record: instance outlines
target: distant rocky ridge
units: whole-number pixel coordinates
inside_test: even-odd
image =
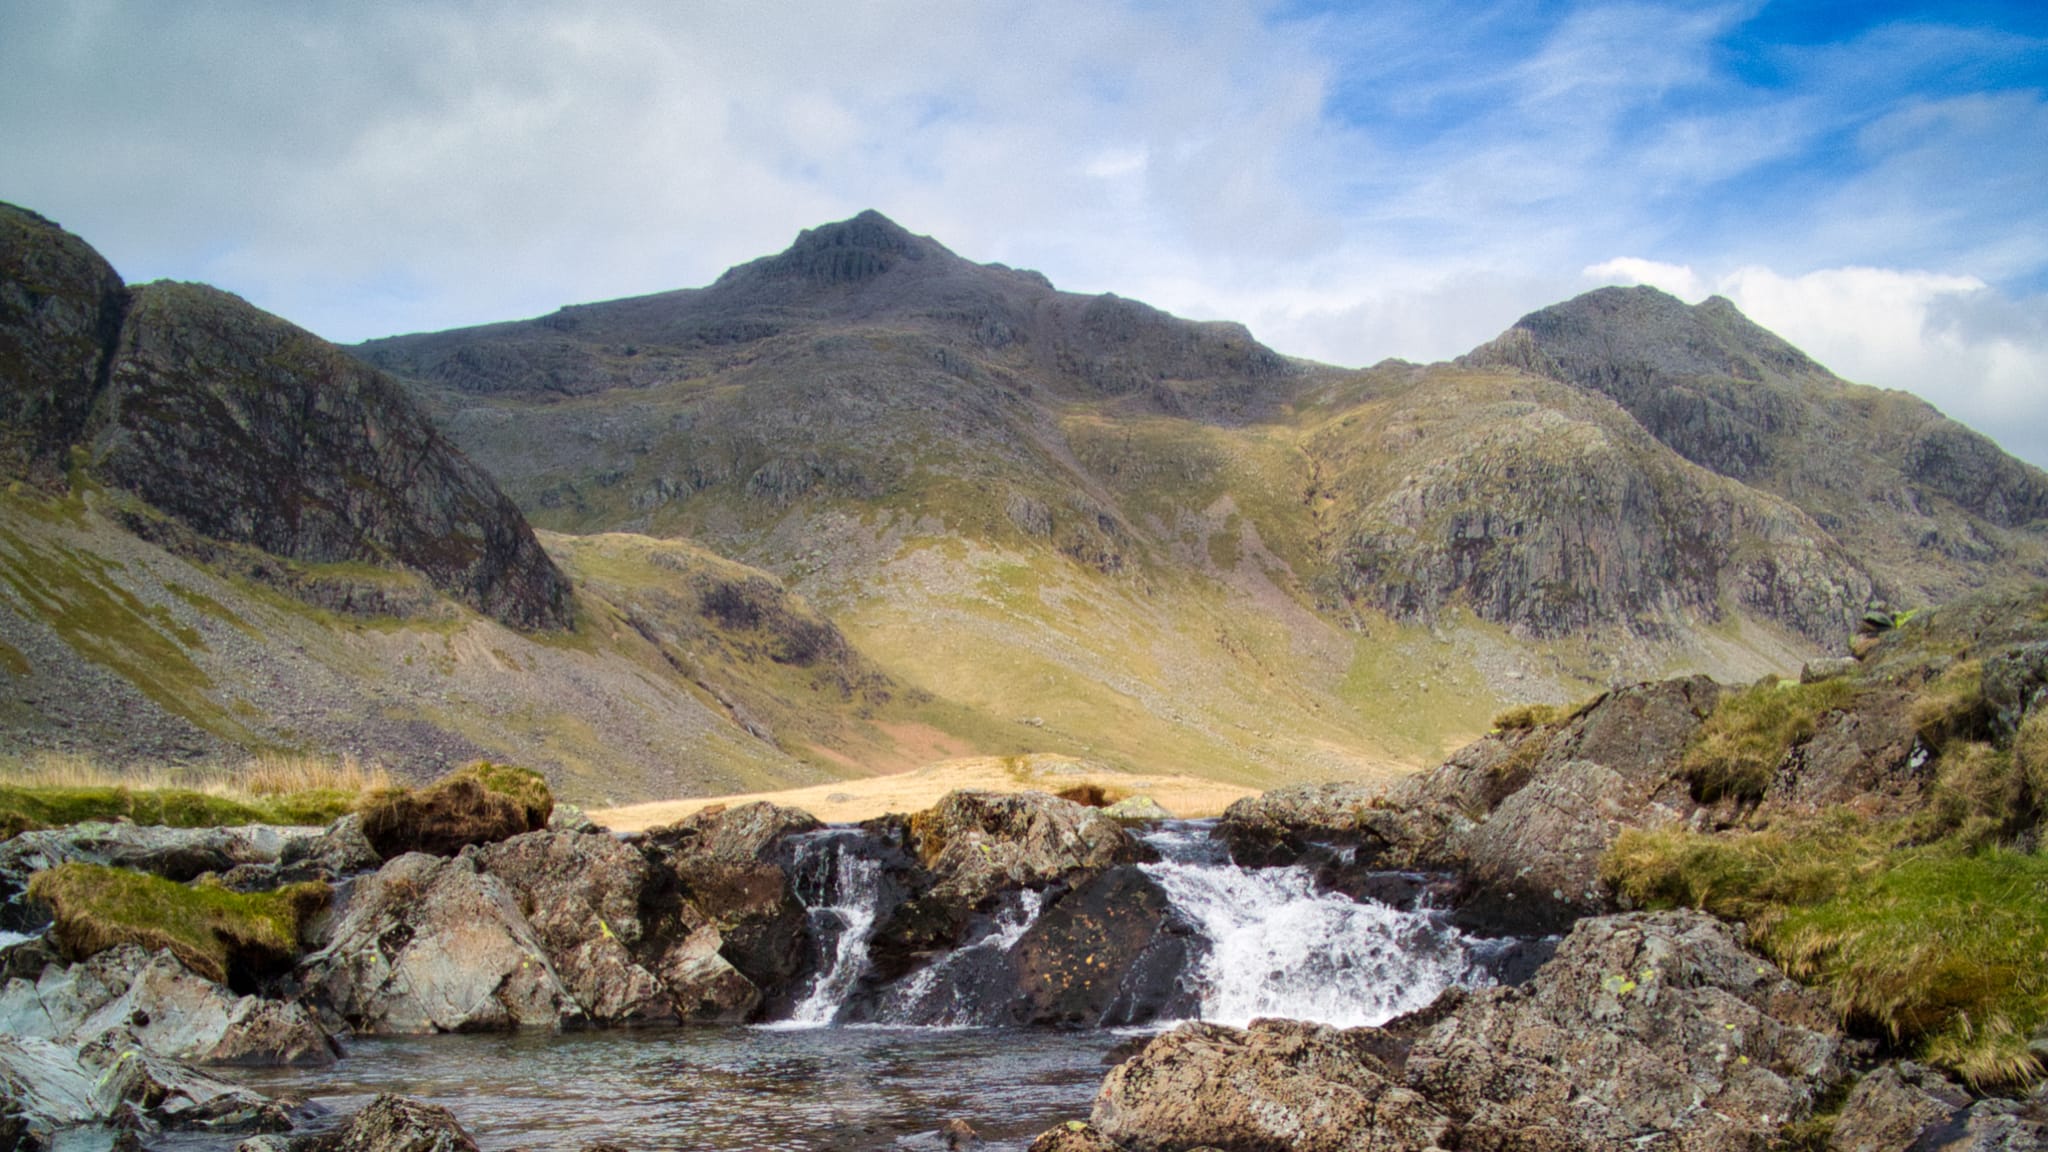
[[[313,563],[362,562],[402,566],[488,614],[521,628],[568,626],[568,585],[513,505],[432,426],[397,385],[311,335],[205,285],[159,283],[127,291],[107,263],[82,242],[35,214],[0,204],[0,386],[9,407],[0,414],[11,473],[48,482],[76,460],[89,476],[138,496],[202,536]]]

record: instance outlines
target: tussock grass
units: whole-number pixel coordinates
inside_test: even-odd
[[[1564,705],[1529,703],[1513,706],[1498,713],[1492,718],[1491,726],[1494,731],[1524,731],[1540,727],[1559,726],[1568,723],[1589,711],[1607,696],[1603,691],[1572,704]]]
[[[1974,735],[1983,729],[1990,709],[1983,695],[1982,663],[1973,659],[1956,661],[1921,689],[1911,704],[1911,720],[1920,737],[1930,745],[1938,746],[1954,737]]]
[[[197,974],[246,990],[264,978],[289,969],[299,953],[300,928],[307,918],[325,907],[332,893],[324,882],[292,885],[270,892],[243,894],[203,881],[184,885],[149,874],[82,863],[69,863],[36,874],[30,882],[29,897],[50,907],[54,916],[51,937],[66,956],[77,961],[128,942],[150,949],[167,948]]]
[[[235,767],[163,768],[121,772],[80,756],[46,756],[0,763],[0,839],[33,828],[61,827],[94,819],[183,827],[239,825],[256,823],[322,825],[352,810],[362,795],[391,783],[383,768],[365,766],[353,760],[333,761],[309,758],[263,757]]]
[[[1674,829],[1624,832],[1602,863],[1603,878],[1635,903],[1653,907],[1682,905],[1749,922],[1751,942],[1796,977],[1816,987],[1848,1023],[1905,1045],[1981,1087],[2024,1082],[2040,1076],[2043,1068],[2027,1048],[2028,1037],[2048,1013],[2048,857],[1993,847],[1974,851],[1957,838],[1930,845],[1900,846],[1888,838],[1897,829],[1873,829],[1844,818],[1796,833],[1767,832],[1713,836]]]
[[[1747,689],[1726,695],[1693,735],[1680,765],[1697,798],[1708,804],[1723,799],[1754,801],[1762,797],[1787,753],[1813,736],[1822,715],[1848,707],[1855,694],[1849,681],[1836,679],[1804,685],[1768,676]]]
[[[478,761],[447,775],[422,789],[390,788],[371,793],[359,806],[364,835],[386,860],[409,851],[451,856],[467,845],[493,842],[546,827],[555,803],[544,776],[522,768]]]

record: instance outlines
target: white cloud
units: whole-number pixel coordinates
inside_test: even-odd
[[[1650,285],[1686,300],[1695,301],[1707,294],[1699,276],[1688,266],[1630,257],[1620,257],[1589,266],[1582,271],[1583,278],[1603,284]]]

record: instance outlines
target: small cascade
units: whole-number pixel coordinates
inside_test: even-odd
[[[849,997],[869,968],[869,941],[876,926],[882,895],[883,863],[870,852],[871,841],[856,829],[828,829],[795,839],[790,873],[794,892],[809,914],[811,938],[817,951],[815,976],[783,1025],[789,1027],[821,1027],[836,1023]]]
[[[874,1020],[881,1023],[944,1028],[976,1027],[1001,1023],[1001,1011],[1014,991],[1014,972],[1010,969],[1008,956],[1036,921],[1044,905],[1044,892],[1027,889],[1015,893],[997,914],[985,935],[957,948],[889,988],[877,1007]]]
[[[1197,925],[1205,943],[1188,976],[1200,995],[1202,1020],[1239,1025],[1264,1016],[1310,1020],[1342,1026],[1379,1024],[1399,1014],[1424,1007],[1450,985],[1490,983],[1470,940],[1428,911],[1405,912],[1386,905],[1319,890],[1307,868],[1244,869],[1234,866],[1202,825],[1169,825],[1146,836],[1163,859],[1143,869],[1166,893],[1176,909]]]

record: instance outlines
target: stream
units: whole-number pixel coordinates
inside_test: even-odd
[[[335,1069],[237,1069],[231,1075],[260,1091],[308,1099],[344,1117],[384,1090],[424,1098],[451,1108],[488,1152],[518,1147],[567,1152],[604,1140],[632,1149],[944,1149],[936,1133],[949,1120],[964,1119],[995,1149],[1020,1148],[1053,1123],[1087,1116],[1109,1050],[1123,1040],[1195,1018],[1239,1025],[1267,1015],[1349,1026],[1376,1024],[1427,1004],[1451,984],[1492,984],[1489,962],[1513,942],[1469,939],[1427,908],[1407,911],[1320,890],[1307,868],[1242,869],[1232,865],[1203,822],[1169,822],[1143,834],[1161,858],[1140,868],[1166,895],[1186,949],[1177,969],[1150,979],[1171,981],[1173,1009],[1137,1028],[1060,1030],[1000,1027],[1016,989],[1012,954],[1048,903],[1039,892],[1013,893],[958,949],[886,986],[868,979],[868,944],[890,897],[872,843],[855,829],[833,828],[800,838],[794,846],[792,885],[810,913],[814,975],[779,1021],[748,1027],[357,1039]],[[187,1133],[151,1141],[170,1152],[222,1152],[233,1143]]]

